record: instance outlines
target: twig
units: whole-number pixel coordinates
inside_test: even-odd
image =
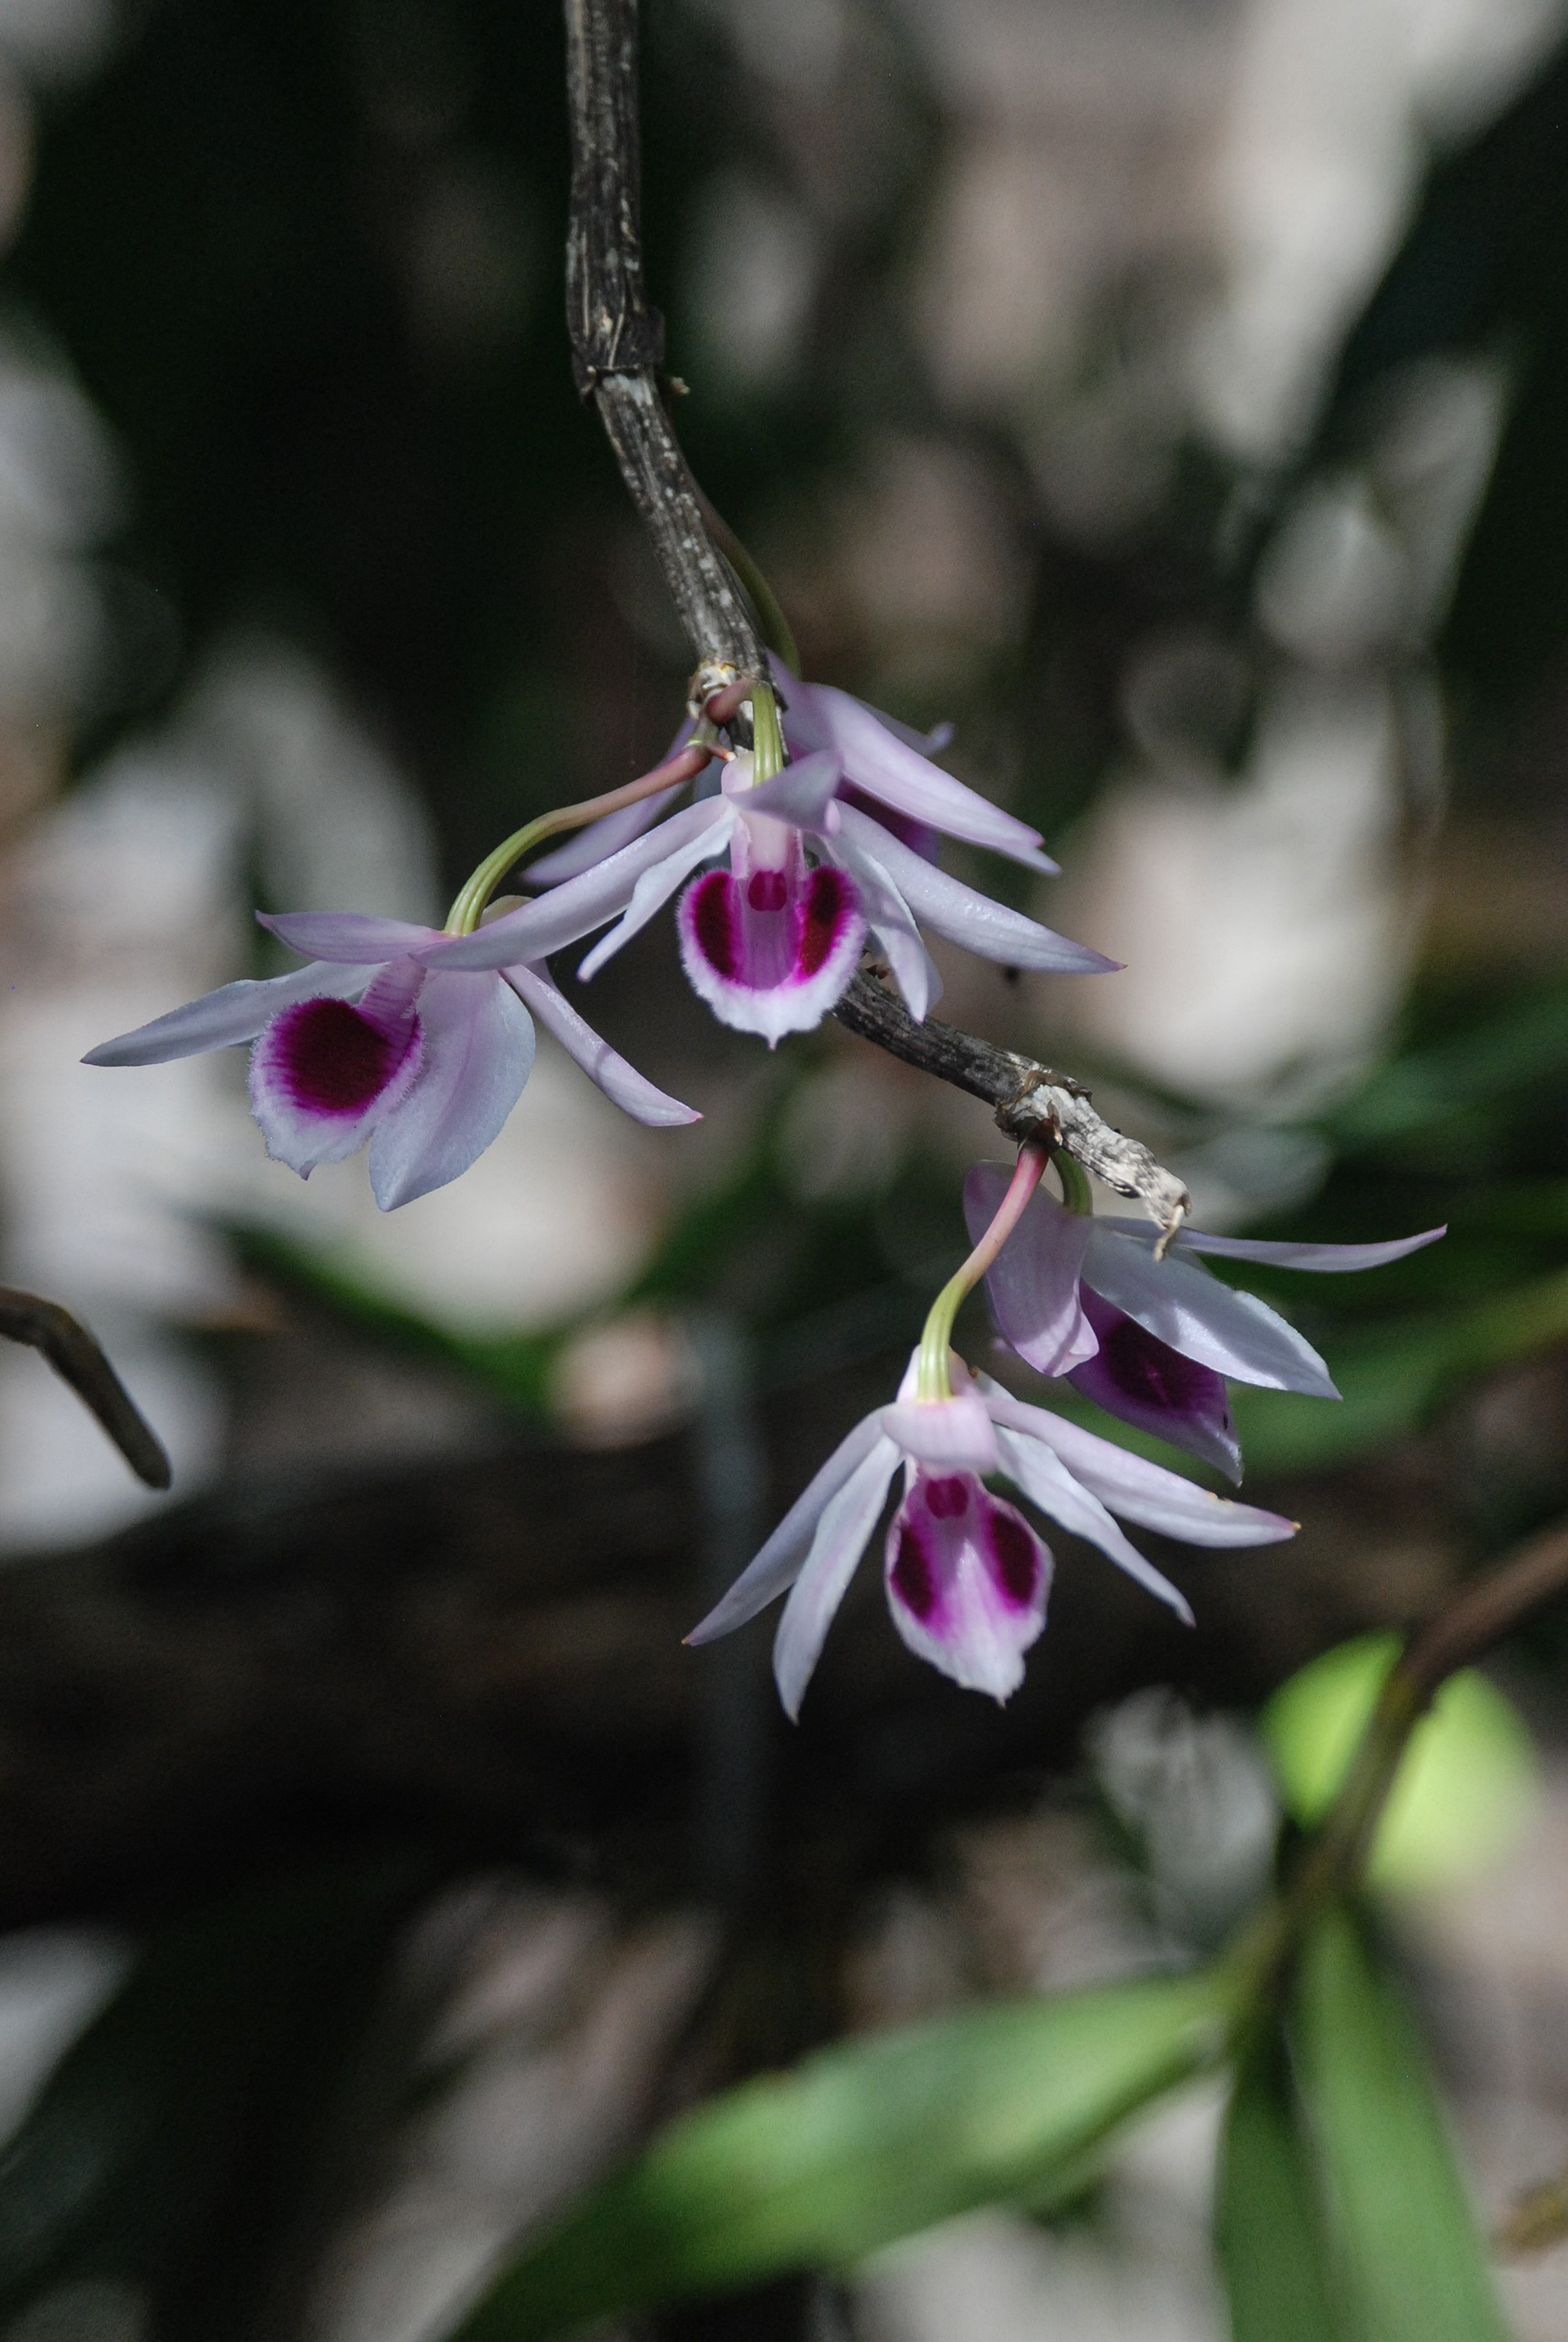
[[[1188,1204],[1187,1190],[1140,1142],[1128,1138],[1097,1114],[1087,1090],[1073,1078],[931,1017],[918,1023],[901,1001],[868,970],[860,971],[832,1014],[848,1031],[993,1106],[999,1128],[1017,1144],[1044,1136],[1119,1194],[1141,1201],[1166,1235],[1174,1233]]]
[[[167,1455],[125,1389],[103,1349],[90,1333],[59,1304],[17,1288],[0,1287],[0,1336],[36,1348],[88,1407],[135,1473],[146,1485],[160,1490],[170,1486],[171,1470]]]
[[[1325,1817],[1303,1847],[1279,1897],[1243,1946],[1242,1957],[1265,1975],[1276,1975],[1287,1965],[1308,1923],[1325,1905],[1354,1887],[1372,1848],[1375,1830],[1413,1734],[1443,1685],[1530,1616],[1568,1590],[1568,1522],[1531,1541],[1499,1567],[1463,1586],[1411,1636],[1384,1685],[1347,1774]]]
[[[576,382],[596,406],[681,617],[696,665],[691,696],[697,708],[734,676],[765,673],[764,652],[744,597],[707,520],[707,507],[681,452],[660,392],[664,322],[645,296],[640,237],[637,0],[564,0],[573,168],[567,247],[567,315]],[[925,1072],[987,1100],[1005,1134],[1018,1142],[1044,1132],[1116,1192],[1143,1202],[1169,1241],[1187,1205],[1186,1189],[1144,1148],[1103,1121],[1080,1085],[1028,1059],[930,1019],[920,1025],[870,974],[862,973],[834,1012],[844,1027]]]
[[[575,377],[584,397],[593,398],[675,604],[708,693],[733,673],[764,673],[764,652],[742,595],[704,521],[695,485],[664,406],[658,376],[664,355],[664,321],[645,299],[641,256],[636,0],[565,0],[568,92],[573,163],[567,245],[567,312]]]

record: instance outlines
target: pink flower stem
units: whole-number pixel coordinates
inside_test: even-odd
[[[961,1303],[986,1274],[1016,1226],[1040,1182],[1050,1157],[1050,1148],[1034,1141],[1021,1146],[1013,1177],[994,1217],[964,1263],[937,1296],[927,1316],[919,1350],[916,1397],[921,1400],[940,1400],[952,1397],[948,1361],[954,1323]]]
[[[621,787],[544,815],[518,830],[481,863],[454,900],[444,931],[450,935],[465,935],[474,931],[496,886],[520,858],[550,837],[582,827],[588,823],[694,778],[712,756],[724,753],[716,744],[694,740],[660,766]]]

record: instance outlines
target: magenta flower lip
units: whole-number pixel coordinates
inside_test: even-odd
[[[497,1136],[533,1069],[536,1022],[543,1024],[611,1099],[639,1121],[666,1127],[699,1119],[693,1110],[654,1087],[601,1038],[561,993],[544,966],[521,962],[490,972],[453,974],[423,966],[409,949],[440,941],[438,930],[353,914],[327,913],[263,919],[283,940],[320,956],[282,978],[230,984],[90,1052],[85,1063],[139,1066],[251,1042],[250,1099],[269,1153],[306,1178],[315,1167],[368,1147],[372,1190],[384,1211],[414,1200],[459,1176]]]
[[[754,787],[743,759],[709,795],[674,813],[674,790],[613,812],[532,867],[551,891],[478,932],[416,951],[423,963],[454,971],[501,966],[507,956],[533,961],[606,927],[578,971],[588,978],[683,888],[676,924],[687,977],[720,1020],[768,1039],[814,1026],[844,994],[868,937],[884,955],[913,1015],[923,1019],[942,991],[923,928],[1010,968],[1074,974],[1108,973],[1120,965],[981,894],[935,866],[934,843],[944,835],[987,847],[1039,872],[1055,871],[1034,831],[937,767],[925,744],[844,694],[781,676],[784,736],[796,761]]]
[[[891,1483],[902,1466],[905,1487],[885,1539],[884,1581],[894,1625],[908,1646],[962,1686],[1004,1701],[1022,1679],[1025,1653],[1043,1630],[1053,1569],[1052,1552],[1022,1512],[986,1487],[982,1474],[999,1470],[1032,1506],[1090,1543],[1191,1624],[1186,1599],[1128,1540],[1114,1515],[1189,1542],[1219,1548],[1276,1542],[1293,1534],[1294,1525],[1274,1514],[1222,1498],[1043,1409],[1029,1406],[953,1361],[954,1396],[920,1402],[914,1358],[897,1399],[864,1418],[814,1476],[734,1585],[686,1639],[699,1645],[734,1631],[781,1595],[788,1595],[774,1642],[774,1674],[786,1712],[796,1717],[829,1626],[884,1507]]]

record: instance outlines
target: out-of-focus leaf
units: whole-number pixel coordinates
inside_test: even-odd
[[[1529,1731],[1512,1704],[1480,1673],[1468,1669],[1448,1680],[1413,1734],[1376,1833],[1368,1875],[1375,1885],[1410,1889],[1464,1877],[1504,1851],[1526,1827],[1536,1804],[1539,1775]],[[1307,1665],[1276,1691],[1263,1710],[1260,1726],[1288,1810],[1303,1825],[1314,1824],[1329,1809],[1401,1648],[1396,1636],[1373,1634],[1340,1645]]]
[[[1460,1106],[1469,1116],[1479,1105],[1527,1091],[1543,1082],[1568,1079],[1568,985],[1555,981],[1526,991],[1470,1029],[1428,1048],[1407,1051],[1374,1071],[1363,1086],[1329,1115],[1324,1127],[1339,1153],[1351,1153],[1406,1140],[1452,1125]]]
[[[1432,1314],[1409,1326],[1347,1333],[1333,1346],[1329,1363],[1342,1395],[1339,1404],[1301,1395],[1233,1386],[1233,1411],[1247,1463],[1254,1470],[1323,1469],[1413,1431],[1469,1376],[1551,1346],[1568,1336],[1568,1276],[1560,1272],[1463,1307]]]
[[[1283,2038],[1273,2025],[1251,2043],[1240,2061],[1229,2103],[1220,2156],[1214,2236],[1230,2314],[1232,2342],[1345,2342],[1334,2308],[1316,2182]]]
[[[1356,1918],[1337,1908],[1320,1920],[1302,1949],[1292,2023],[1300,2084],[1317,2154],[1335,2261],[1349,2323],[1361,2342],[1509,2342],[1487,2258],[1448,2137],[1417,2029],[1395,1979],[1373,1957]]]
[[[275,1230],[233,1225],[225,1230],[244,1264],[410,1353],[443,1363],[484,1383],[494,1395],[528,1416],[544,1413],[550,1370],[563,1337],[559,1332],[488,1335],[449,1327],[393,1299],[369,1275],[361,1272],[350,1251],[293,1239]]]
[[[430,1871],[423,1860],[391,1858],[254,1885],[153,1937],[118,1995],[66,2054],[0,2158],[0,2319],[8,2324],[39,2294],[70,2279],[102,2277],[145,2289],[157,2342],[204,2342],[260,2331],[280,2263],[299,2246],[323,2184],[324,2147],[334,2133],[343,2089],[357,2069],[391,1944]]]
[[[1084,2157],[1120,2120],[1222,2054],[1235,1985],[1228,1976],[1211,1972],[1107,1987],[1028,2003],[975,2010],[820,2053],[791,2075],[754,2081],[684,2117],[506,2268],[452,2342],[539,2342],[598,2316],[744,2285],[791,2267],[850,2265],[882,2245],[986,2201],[1049,2199],[1053,2187],[1079,2181]]]

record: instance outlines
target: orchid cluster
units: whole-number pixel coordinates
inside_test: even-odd
[[[941,867],[944,837],[983,847],[1040,875],[1056,871],[1037,833],[949,775],[934,761],[946,735],[922,736],[838,690],[801,681],[776,666],[710,693],[658,767],[623,788],[533,822],[494,849],[459,893],[444,929],[344,911],[261,917],[307,965],[277,978],[234,982],[90,1052],[90,1065],[136,1066],[248,1042],[250,1104],[270,1154],[300,1174],[366,1147],[375,1200],[388,1211],[454,1180],[495,1139],[527,1082],[541,1022],[617,1106],[651,1126],[698,1120],[612,1049],[555,985],[552,955],[596,935],[576,974],[587,980],[674,899],[681,959],[693,987],[723,1023],[769,1041],[814,1027],[840,1001],[871,946],[921,1023],[942,990],[926,931],[1009,968],[1091,975],[1118,965],[978,892]],[[1030,1141],[1014,1166],[976,1165],[964,1189],[974,1252],[936,1299],[898,1396],[852,1430],[690,1641],[720,1637],[786,1593],[774,1654],[780,1696],[795,1716],[830,1625],[902,1471],[902,1489],[884,1544],[884,1589],[904,1642],[960,1685],[1006,1699],[1045,1620],[1054,1555],[1027,1514],[985,1485],[999,1476],[1036,1512],[1092,1544],[1190,1623],[1185,1598],[1130,1541],[1118,1520],[1206,1547],[1264,1545],[1294,1533],[1282,1516],[1221,1496],[974,1374],[950,1346],[958,1305],[984,1279],[998,1334],[1021,1363],[1240,1481],[1227,1381],[1335,1397],[1324,1361],[1279,1315],[1203,1268],[1203,1254],[1319,1272],[1357,1271],[1402,1256],[1443,1232],[1363,1246],[1259,1243],[1095,1216],[1086,1179],[1068,1153]],[[531,899],[495,903],[496,890],[525,856],[564,831],[576,834],[528,866]],[[1041,1184],[1050,1163],[1061,1199]]]

